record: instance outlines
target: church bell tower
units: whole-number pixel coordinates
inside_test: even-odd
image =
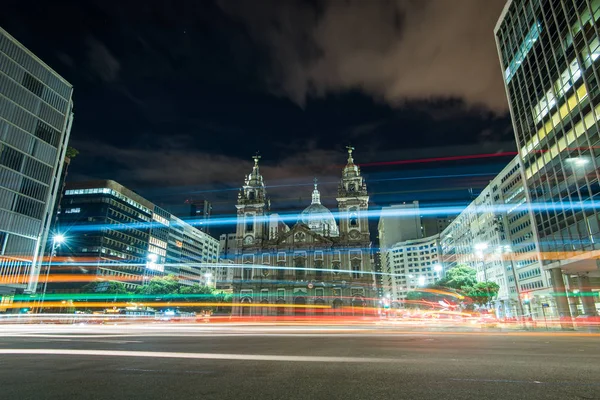
[[[252,171],[245,179],[244,184],[238,194],[238,198],[236,206],[237,210],[237,218],[236,235],[238,242],[238,248],[246,247],[255,245],[260,246],[263,241],[267,239],[266,222],[266,214],[269,203],[262,175],[260,174],[259,165],[260,156],[257,154],[253,157],[254,163]]]
[[[350,242],[369,241],[368,210],[368,204],[369,198],[365,182],[358,166],[354,164],[353,155],[354,148],[347,145],[348,155],[347,163],[342,172],[342,178],[339,185],[337,198],[339,215],[340,236]]]

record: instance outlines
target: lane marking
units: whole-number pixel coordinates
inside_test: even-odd
[[[228,360],[245,361],[269,361],[292,362],[317,362],[340,363],[395,363],[403,361],[396,359],[362,357],[341,357],[307,356],[273,355],[245,354],[192,353],[169,352],[127,351],[103,350],[49,349],[0,349],[0,354],[11,355],[60,355],[83,356],[120,357],[165,358],[194,359]]]
[[[136,341],[118,340],[92,340],[80,339],[50,338],[43,338],[31,340],[31,342],[73,342],[96,343],[101,343],[118,344],[137,343],[141,343],[144,341],[134,340]]]
[[[546,382],[538,381],[517,380],[503,379],[483,379],[467,378],[463,379],[457,378],[449,378],[450,381],[475,382],[480,383],[504,383],[527,384],[531,384],[554,385],[564,385],[587,386],[600,386],[600,383],[585,383],[569,381]]]

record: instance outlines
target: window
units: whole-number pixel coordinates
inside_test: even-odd
[[[352,263],[352,268],[353,274],[352,272],[352,277],[356,279],[361,277],[361,276],[360,272],[361,268],[360,262],[354,261]]]
[[[43,122],[38,120],[38,123],[35,130],[35,136],[47,143],[57,148],[58,142],[58,132],[56,131],[48,125]]]
[[[43,93],[44,85],[37,79],[27,72],[24,72],[23,80],[22,85],[36,95],[40,97],[41,97],[42,93]]]
[[[246,214],[245,218],[246,224],[246,232],[253,232],[254,224],[254,218],[253,214]]]
[[[24,154],[10,147],[6,146],[2,146],[0,149],[1,152],[0,157],[0,164],[5,166],[16,171],[20,171],[24,157]]]
[[[350,209],[349,221],[349,225],[352,227],[354,227],[358,226],[358,215],[356,207],[354,207]]]

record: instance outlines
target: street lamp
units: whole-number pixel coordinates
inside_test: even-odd
[[[435,264],[433,268],[437,279],[440,279],[441,277],[441,273],[443,270],[443,266],[440,264]]]
[[[516,273],[513,259],[512,254],[512,250],[510,246],[506,245],[499,248],[502,253],[508,254],[508,258],[510,262],[511,268],[512,273],[515,285],[516,292],[519,306],[520,313],[522,318],[524,317],[524,310],[521,296],[519,286],[519,284]]]
[[[45,279],[42,296],[40,303],[40,313],[43,308],[49,277],[49,275],[53,258],[56,254],[57,249],[63,244],[66,240],[65,236],[61,234],[55,234],[52,239],[52,244],[51,251],[48,263],[46,267],[46,272]]]
[[[212,273],[208,272],[210,273],[206,273],[205,272],[204,277],[206,281],[207,286],[210,285],[211,281],[212,276],[213,277]]]

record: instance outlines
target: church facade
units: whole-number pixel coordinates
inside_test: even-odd
[[[298,215],[286,216],[271,213],[264,181],[259,169],[259,156],[254,157],[255,163],[252,171],[247,177],[238,195],[236,236],[237,244],[237,265],[233,281],[234,299],[233,315],[256,316],[338,314],[363,315],[369,307],[374,307],[375,285],[371,256],[371,245],[368,222],[368,196],[366,184],[358,167],[353,160],[353,148],[348,147],[348,162],[343,170],[337,197],[338,209],[337,218],[322,204],[316,180],[310,205]]]

